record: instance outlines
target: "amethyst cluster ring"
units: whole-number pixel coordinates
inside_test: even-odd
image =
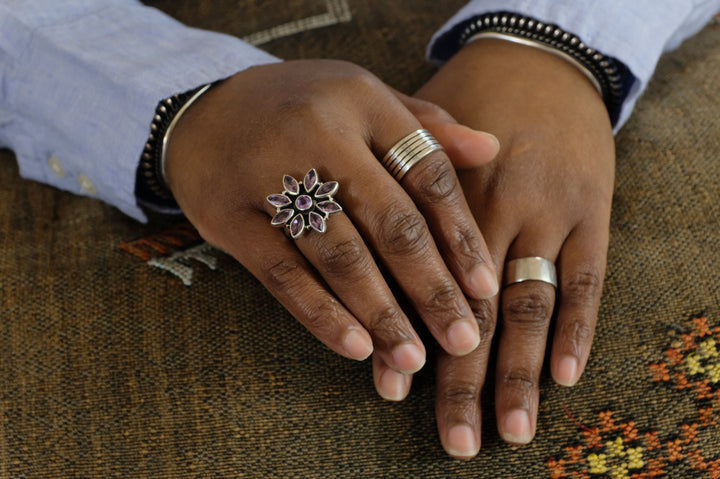
[[[303,181],[299,182],[291,176],[285,174],[283,180],[284,191],[280,194],[274,194],[267,197],[267,201],[273,206],[277,208],[277,212],[270,222],[274,226],[283,226],[287,227],[293,239],[299,238],[306,229],[312,229],[323,234],[326,230],[326,220],[330,214],[342,211],[341,207],[332,197],[338,190],[338,182],[332,181],[321,183],[315,169],[311,169],[305,176]]]

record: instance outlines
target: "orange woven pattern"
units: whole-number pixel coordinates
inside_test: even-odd
[[[524,448],[512,448],[499,441],[494,423],[491,382],[485,392],[483,450],[472,462],[449,460],[440,446],[435,424],[433,357],[414,381],[410,398],[401,404],[384,403],[374,392],[370,365],[341,359],[318,343],[236,262],[222,253],[203,251],[189,231],[176,227],[179,219],[157,219],[147,227],[135,223],[108,206],[20,179],[10,154],[0,154],[0,478],[173,478],[280,477],[367,478],[717,477],[720,446],[717,354],[720,317],[720,130],[717,80],[720,76],[720,24],[716,23],[661,61],[655,79],[617,140],[617,186],[612,219],[608,272],[593,351],[584,376],[575,388],[558,387],[544,374],[536,440]],[[418,1],[411,10],[402,2],[348,0],[352,19],[274,40],[263,47],[284,58],[333,57],[359,62],[402,91],[412,92],[433,73],[421,56],[429,36],[462,1]],[[332,6],[343,17],[336,1],[258,2],[221,0],[189,2],[153,1],[191,24],[242,36],[308,17],[319,18]],[[192,286],[185,286],[175,275],[187,273],[192,270]]]

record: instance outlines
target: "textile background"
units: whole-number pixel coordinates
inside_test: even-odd
[[[662,60],[651,86],[617,140],[618,163],[607,276],[596,339],[586,373],[576,388],[561,388],[544,375],[536,441],[515,449],[501,442],[495,430],[491,394],[485,394],[483,450],[472,462],[452,461],[441,449],[434,419],[434,372],[432,359],[416,379],[409,399],[397,404],[382,401],[373,390],[370,363],[353,363],[330,352],[311,336],[233,259],[207,247],[177,218],[157,218],[147,226],[136,223],[109,206],[20,179],[10,151],[0,154],[0,477],[4,478],[413,477],[505,478],[580,477],[720,477],[720,156],[720,25],[715,23]],[[289,2],[155,0],[150,2],[189,24],[246,37],[282,58],[338,57],[362,64],[401,91],[411,93],[433,73],[422,57],[428,37],[463,1],[306,0]]]

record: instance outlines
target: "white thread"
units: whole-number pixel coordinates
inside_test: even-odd
[[[347,0],[326,0],[327,13],[308,17],[276,26],[262,31],[251,34],[243,38],[243,40],[255,46],[261,45],[269,42],[273,40],[289,36],[306,31],[334,25],[339,23],[348,22],[353,18]]]
[[[181,279],[184,285],[191,286],[194,272],[193,267],[182,262],[193,259],[206,265],[210,270],[217,270],[218,259],[207,253],[217,250],[206,242],[186,250],[177,252],[169,256],[165,257],[151,258],[146,264],[169,272]]]

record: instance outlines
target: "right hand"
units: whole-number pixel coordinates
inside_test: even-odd
[[[422,126],[410,109],[423,110],[423,104],[395,93],[362,68],[340,61],[308,60],[253,67],[226,80],[202,96],[179,120],[167,146],[166,179],[180,207],[205,240],[232,255],[260,280],[281,303],[326,346],[345,357],[362,360],[375,351],[375,385],[382,397],[399,401],[409,392],[411,374],[419,370],[425,362],[425,349],[383,277],[380,264],[391,274],[440,345],[449,355],[466,355],[480,344],[478,326],[464,293],[473,298],[488,298],[497,294],[496,272],[486,246],[466,202],[450,160],[444,152],[435,152],[416,165],[399,184],[378,161],[398,140]],[[337,180],[341,186],[335,197],[344,210],[329,217],[326,234],[309,230],[294,241],[269,223],[276,210],[265,201],[268,195],[282,192],[283,174],[301,180],[312,167],[316,169],[322,182]],[[489,162],[497,151],[496,141],[445,119],[426,125],[438,134],[438,140],[449,144],[449,151],[473,151],[463,164]],[[433,106],[427,108],[423,117],[432,117]]]
[[[509,444],[525,444],[534,437],[538,413],[540,376],[546,356],[553,376],[559,384],[570,386],[577,382],[587,362],[597,321],[606,260],[614,178],[615,154],[611,123],[603,100],[587,78],[568,62],[548,52],[503,40],[483,39],[464,46],[417,94],[444,107],[464,124],[496,133],[503,146],[493,163],[460,174],[464,191],[501,274],[506,262],[518,258],[541,256],[557,264],[558,290],[543,281],[526,281],[505,286],[501,294],[489,301],[473,301],[479,323],[484,334],[480,345],[472,354],[459,358],[440,353],[438,360],[436,406],[437,425],[447,453],[465,460],[479,453],[482,411],[479,397],[489,366],[495,369],[495,415],[499,433]],[[554,310],[554,333],[549,341]]]

